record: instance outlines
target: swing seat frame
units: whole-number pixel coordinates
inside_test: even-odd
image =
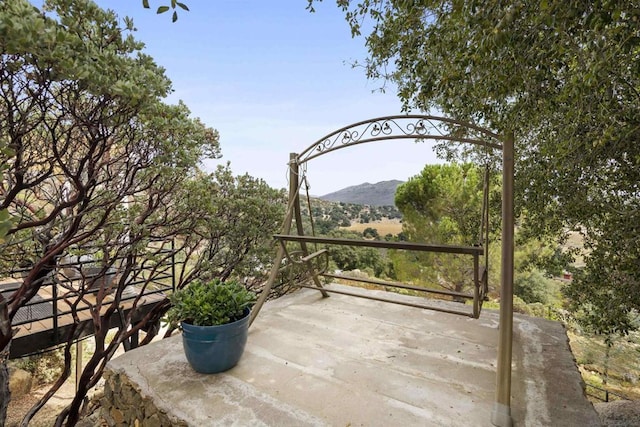
[[[340,149],[366,143],[399,139],[432,140],[441,142],[471,144],[482,147],[486,150],[504,148],[498,135],[475,125],[447,118],[428,115],[397,115],[363,121],[341,128],[315,142],[299,154],[290,152],[289,167],[289,202],[281,233],[273,236],[279,246],[269,278],[252,314],[252,321],[256,317],[278,274],[287,268],[301,267],[307,274],[294,285],[316,289],[326,298],[333,291],[325,288],[320,278],[360,282],[392,289],[400,289],[434,295],[438,298],[448,298],[457,301],[471,300],[471,306],[459,304],[463,309],[450,309],[428,303],[429,299],[418,307],[478,318],[489,291],[488,285],[489,263],[488,253],[489,239],[489,216],[488,212],[489,166],[485,168],[484,189],[480,226],[481,241],[473,246],[460,246],[405,242],[395,242],[319,237],[315,236],[311,217],[312,235],[304,235],[300,194],[301,186],[306,183],[308,209],[311,216],[311,207],[306,172],[307,163],[315,158]],[[378,248],[471,256],[473,265],[472,271],[472,293],[466,293],[370,278],[358,278],[328,271],[330,249],[325,247],[318,250],[317,244]],[[300,250],[292,251],[287,244],[298,244]],[[309,251],[308,244],[315,244],[316,252]],[[291,232],[295,221],[295,232]],[[397,303],[394,299],[387,302]],[[361,293],[353,296],[362,297]]]
[[[464,246],[438,245],[419,243],[378,241],[308,236],[275,234],[274,238],[279,241],[287,259],[296,264],[303,265],[321,255],[325,256],[328,262],[329,249],[324,248],[297,260],[288,255],[286,244],[288,242],[335,245],[362,247],[382,248],[396,250],[404,250],[467,255],[473,257],[473,293],[466,293],[412,285],[403,283],[372,278],[360,278],[338,273],[328,273],[326,269],[320,270],[309,269],[310,274],[315,274],[324,278],[360,282],[392,289],[400,289],[445,297],[472,301],[472,309],[454,309],[439,305],[431,304],[418,304],[342,291],[298,283],[298,287],[322,290],[326,292],[372,299],[397,304],[478,318],[481,310],[483,301],[487,300],[488,288],[488,277],[486,268],[480,264],[480,259],[484,254],[484,248],[477,246],[470,247]]]
[[[289,259],[291,265],[297,263],[306,267],[313,285],[298,284],[303,287],[311,287],[318,290],[325,297],[336,290],[324,289],[319,277],[352,280],[341,276],[314,268],[313,262],[321,256],[328,258],[328,253],[320,249],[310,254],[307,245],[321,243],[316,236],[306,236],[303,229],[300,205],[300,185],[306,181],[306,175],[300,173],[302,165],[305,169],[308,161],[321,155],[358,144],[395,139],[432,140],[441,142],[469,144],[502,151],[502,220],[499,335],[496,376],[496,397],[491,418],[493,424],[499,426],[512,426],[510,409],[513,324],[514,226],[514,136],[511,131],[502,136],[474,124],[449,118],[427,115],[396,115],[361,121],[337,130],[316,141],[300,154],[290,153],[289,168],[289,203],[281,233],[273,237],[280,243],[271,271],[252,313],[251,322],[255,319],[268,296],[287,254],[291,258],[286,245],[299,243],[301,256],[296,260]],[[451,247],[439,245],[426,245],[421,248],[437,252],[453,253],[457,250],[473,257],[474,292],[472,317],[479,317],[483,299],[487,297],[489,228],[488,219],[488,183],[485,172],[485,190],[480,234],[484,239],[478,247]],[[329,244],[345,244],[357,246],[374,246],[382,243],[386,245],[393,242],[353,241],[349,239],[336,239],[322,238]],[[364,282],[392,287],[411,286],[376,279],[368,279]],[[402,242],[408,249],[415,250],[423,244]],[[291,233],[292,223],[295,218],[297,234]],[[420,307],[434,310],[439,307]],[[351,292],[337,292],[351,295]],[[361,293],[352,295],[362,297]],[[484,262],[480,262],[481,255]]]

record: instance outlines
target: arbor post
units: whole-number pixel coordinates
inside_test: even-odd
[[[287,210],[282,229],[282,234],[289,234],[291,227],[294,214],[294,206],[298,192],[298,184],[299,166],[297,162],[298,153],[290,153],[289,168],[289,193]],[[253,323],[267,298],[277,277],[279,269],[281,268],[281,262],[285,256],[285,252],[283,247],[279,244],[275,259],[269,276],[256,303],[251,311],[250,325]]]
[[[502,243],[501,254],[502,258],[499,327],[499,336],[497,366],[496,399],[492,413],[491,422],[497,427],[509,427],[513,425],[510,406],[512,349],[513,333],[513,286],[514,264],[514,136],[511,132],[506,135],[503,145],[502,222]]]

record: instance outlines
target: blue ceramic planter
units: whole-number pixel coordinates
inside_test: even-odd
[[[250,311],[246,310],[245,316],[239,320],[228,324],[213,326],[196,326],[182,322],[183,347],[188,361],[196,372],[207,374],[222,372],[234,367],[238,362],[244,350],[248,335],[249,317]]]

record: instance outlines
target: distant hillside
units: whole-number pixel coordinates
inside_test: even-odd
[[[375,184],[366,183],[348,187],[338,191],[319,197],[320,199],[337,202],[375,206],[394,206],[394,202],[395,192],[397,188],[404,181],[394,180],[379,182]]]

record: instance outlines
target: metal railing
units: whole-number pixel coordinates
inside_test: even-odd
[[[586,387],[585,391],[587,395],[603,402],[607,402],[621,400],[633,400],[623,395],[606,389],[586,383]]]
[[[42,349],[58,343],[64,330],[63,317],[87,310],[92,306],[92,300],[97,297],[98,292],[103,292],[102,306],[111,304],[115,292],[119,287],[124,286],[119,302],[121,306],[139,306],[144,304],[142,301],[136,305],[134,301],[137,297],[159,296],[176,289],[176,261],[175,246],[170,242],[165,243],[171,243],[171,247],[153,248],[153,256],[162,261],[141,263],[135,267],[126,278],[122,277],[118,266],[122,265],[123,259],[111,259],[108,265],[101,265],[101,260],[75,256],[66,256],[58,258],[54,271],[43,278],[37,294],[20,307],[13,319],[12,327],[24,328],[27,335],[37,330],[35,322],[43,322],[49,325],[48,332],[52,342],[41,342]],[[18,277],[24,277],[30,272],[29,267],[24,267],[13,271],[3,272],[0,276],[9,277],[14,279],[0,284],[0,291],[6,300],[22,287],[22,280]],[[71,306],[79,299],[83,299],[76,308]],[[150,298],[155,302],[159,298]]]

